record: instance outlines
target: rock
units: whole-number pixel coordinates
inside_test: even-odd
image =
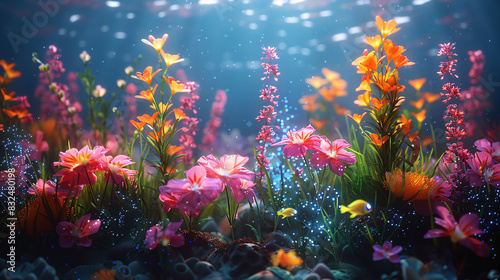
[[[171,275],[175,278],[173,279],[191,280],[195,280],[196,278],[195,274],[192,271],[186,263],[181,262],[176,264],[175,264],[172,270]]]
[[[328,266],[327,266],[323,263],[318,263],[312,270],[312,271],[320,276],[320,279],[330,279],[334,280],[335,278],[335,277],[331,271]]]
[[[264,248],[271,252],[277,251],[280,249],[285,249],[292,248],[293,246],[293,242],[290,236],[278,230],[267,236],[264,242]]]
[[[202,279],[210,274],[215,271],[214,267],[209,263],[204,261],[200,261],[195,264],[193,269],[192,269],[195,274]]]
[[[306,280],[321,280],[321,277],[316,273],[313,272],[308,274],[305,276],[306,277],[302,279]]]
[[[250,243],[243,243],[248,239],[242,239],[227,245],[226,246],[215,251],[208,257],[207,261],[211,263],[215,269],[235,279],[243,279],[264,270],[271,265],[267,250],[256,244]]]
[[[201,259],[194,257],[192,257],[187,259],[183,262],[187,265],[188,265],[192,271],[195,266],[200,260]]]
[[[282,280],[278,277],[272,272],[268,270],[264,270],[257,273],[246,279],[247,280]]]

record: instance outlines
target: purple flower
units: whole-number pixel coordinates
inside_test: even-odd
[[[389,241],[385,241],[383,245],[382,246],[378,245],[374,245],[372,246],[374,250],[373,257],[373,261],[378,261],[383,259],[387,259],[391,262],[394,263],[398,263],[400,262],[400,258],[398,254],[402,251],[402,247],[398,246],[392,247],[392,243]]]

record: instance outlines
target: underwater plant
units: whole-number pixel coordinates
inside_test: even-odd
[[[367,122],[371,132],[364,132],[364,137],[373,144],[371,148],[372,154],[367,154],[371,164],[371,175],[380,183],[384,182],[385,172],[392,172],[395,167],[406,164],[407,159],[402,149],[402,144],[407,144],[409,148],[414,149],[411,143],[416,138],[416,134],[410,134],[411,126],[411,120],[407,121],[401,116],[399,107],[405,98],[399,94],[406,88],[399,83],[399,67],[414,65],[403,54],[406,48],[396,45],[386,37],[400,30],[394,20],[385,23],[381,17],[377,15],[376,24],[381,34],[373,37],[366,36],[364,42],[372,47],[373,51],[369,52],[365,50],[362,56],[351,63],[357,67],[358,73],[363,74],[362,81],[356,91],[365,91],[355,103],[366,108],[370,118]],[[407,137],[410,143],[406,142]]]

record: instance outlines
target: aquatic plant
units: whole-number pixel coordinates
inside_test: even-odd
[[[445,57],[445,61],[440,63],[440,71],[438,73],[442,80],[447,76],[448,82],[443,85],[442,90],[446,92],[441,94],[445,97],[443,103],[450,103],[446,108],[443,119],[448,121],[445,125],[446,129],[446,140],[456,141],[448,145],[446,153],[443,159],[446,164],[454,163],[454,171],[448,178],[449,183],[453,186],[452,195],[455,201],[462,203],[463,199],[464,188],[466,188],[468,181],[465,171],[466,169],[466,162],[471,156],[468,150],[464,148],[460,141],[466,136],[464,125],[464,112],[458,108],[457,102],[461,97],[460,89],[452,82],[452,78],[459,78],[454,72],[456,71],[455,67],[457,60],[453,58],[458,55],[452,51],[455,49],[455,43],[448,43],[444,44],[440,44],[440,49],[437,55]]]
[[[351,63],[356,66],[359,73],[364,75],[361,84],[355,91],[366,91],[358,97],[357,104],[366,108],[371,120],[367,121],[370,132],[364,132],[364,136],[371,144],[371,153],[367,154],[371,165],[370,171],[373,177],[381,184],[384,180],[384,173],[393,171],[395,167],[406,164],[406,156],[403,152],[402,145],[407,144],[409,148],[413,149],[412,145],[404,140],[408,138],[412,143],[417,134],[410,134],[411,126],[411,121],[406,121],[400,117],[400,104],[406,99],[399,94],[406,88],[399,83],[399,67],[413,65],[404,54],[404,47],[395,45],[388,37],[400,30],[394,20],[385,23],[381,17],[377,15],[376,24],[381,34],[373,37],[366,36],[364,42],[372,47],[373,51],[369,52],[365,50],[362,56]]]

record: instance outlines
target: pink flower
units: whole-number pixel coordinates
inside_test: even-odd
[[[251,181],[242,179],[238,179],[240,180],[239,187],[236,191],[232,191],[232,194],[236,202],[236,203],[240,203],[246,198],[248,199],[250,203],[253,203],[254,199],[256,196],[254,189],[255,183]]]
[[[311,148],[317,151],[310,159],[311,164],[317,168],[320,168],[328,164],[331,171],[340,176],[342,176],[345,171],[345,164],[354,164],[356,161],[356,156],[352,153],[344,149],[352,146],[344,140],[340,139],[331,142],[323,136],[320,142],[315,146]]]
[[[446,207],[440,206],[437,209],[437,213],[441,218],[436,218],[434,222],[445,229],[438,229],[430,230],[425,234],[424,238],[428,238],[445,237],[450,236],[453,243],[459,243],[473,250],[479,257],[487,257],[490,252],[490,247],[486,244],[477,239],[470,237],[470,236],[483,233],[483,231],[479,229],[479,218],[477,214],[473,213],[466,214],[461,217],[459,222],[457,223],[454,217],[451,215]]]
[[[403,247],[399,246],[392,247],[392,243],[389,241],[385,241],[383,245],[382,246],[378,245],[373,245],[374,252],[373,255],[373,261],[378,261],[383,259],[387,259],[391,262],[394,263],[398,263],[400,262],[400,258],[398,254],[402,251]]]
[[[20,144],[24,149],[30,150],[28,153],[30,160],[41,160],[41,153],[45,151],[48,151],[49,147],[47,142],[43,140],[43,132],[39,130],[36,132],[35,143],[31,143],[31,142],[27,140],[23,140]]]
[[[32,194],[43,195],[41,194],[50,195],[56,195],[56,184],[49,180],[44,183],[43,179],[38,179],[37,183],[28,189],[28,193]],[[80,195],[85,185],[81,185],[74,188],[65,188],[61,187],[57,188],[57,195],[63,199],[70,197],[74,197],[78,198]]]
[[[207,178],[207,171],[201,166],[195,166],[185,172],[187,179],[175,179],[168,181],[167,185],[159,187],[161,200],[168,205],[166,209],[174,208],[173,206],[188,214],[191,212],[198,212],[200,205],[206,206],[216,199],[222,191],[221,181],[214,178]],[[176,201],[177,205],[173,205]]]
[[[183,222],[180,222],[172,222],[167,225],[166,229],[162,231],[158,226],[154,226],[149,229],[146,234],[144,242],[146,243],[146,248],[152,250],[157,247],[160,241],[164,247],[169,245],[173,247],[179,247],[184,245],[184,236],[181,234],[174,234],[179,229]]]
[[[485,139],[481,139],[476,141],[475,141],[474,145],[476,146],[479,151],[482,151],[486,152],[491,155],[491,156],[495,162],[499,163],[500,161],[500,142],[495,142],[491,143],[487,140]]]
[[[477,152],[473,158],[467,160],[467,162],[471,168],[466,172],[469,177],[469,181],[472,186],[482,186],[486,184],[486,182],[496,187],[500,187],[500,164],[493,165],[493,163],[490,153],[486,152]]]
[[[138,173],[138,171],[130,170],[123,167],[134,164],[129,157],[123,155],[119,155],[114,158],[110,156],[106,157],[107,162],[107,166],[104,181],[107,181],[109,183],[116,184],[121,186],[125,183],[124,177],[126,176],[130,181],[134,180],[134,175]]]
[[[90,220],[91,214],[87,214],[79,219],[74,225],[69,222],[60,222],[57,227],[56,232],[60,235],[59,242],[60,247],[65,248],[72,247],[75,242],[78,246],[86,247],[90,247],[93,241],[88,238],[88,236],[97,233],[102,222],[98,219],[94,220]]]
[[[100,145],[91,150],[86,146],[79,151],[77,149],[73,148],[65,152],[60,152],[60,162],[55,162],[54,165],[57,166],[67,167],[60,170],[55,176],[62,176],[60,186],[65,187],[88,184],[87,185],[93,184],[98,180],[94,172],[100,171],[104,171],[105,161],[105,154],[109,151]]]
[[[316,130],[310,125],[295,132],[293,131],[288,131],[287,134],[288,139],[285,138],[271,146],[282,145],[287,145],[283,148],[283,152],[286,157],[294,156],[295,157],[303,157],[308,149],[309,148],[319,145],[320,140],[321,139],[317,136],[310,135]]]
[[[197,162],[206,169],[208,177],[221,179],[222,183],[229,187],[234,195],[241,191],[242,183],[240,179],[249,180],[253,180],[254,176],[254,173],[242,167],[248,162],[249,158],[238,155],[225,155],[220,158],[220,161],[216,159],[213,155],[210,155],[206,157],[201,157]]]

